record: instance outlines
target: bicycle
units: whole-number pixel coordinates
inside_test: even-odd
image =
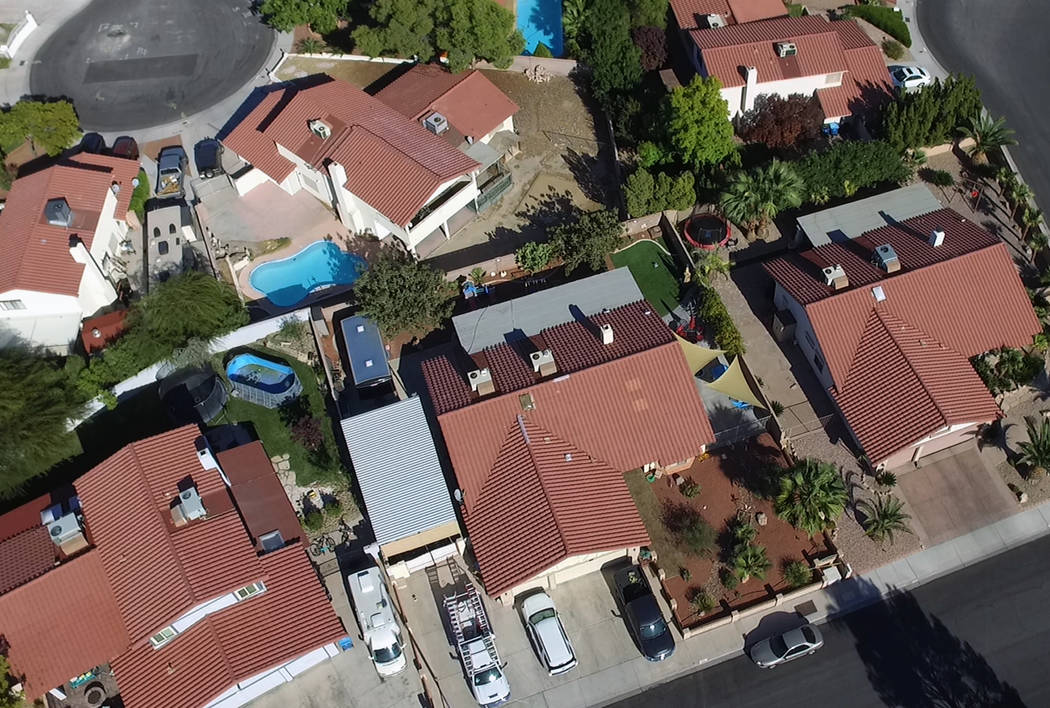
[[[333,539],[327,534],[323,534],[313,540],[310,546],[310,553],[315,556],[324,555],[333,550],[334,550],[336,545]]]

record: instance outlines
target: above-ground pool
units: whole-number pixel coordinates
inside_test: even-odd
[[[233,386],[235,395],[245,400],[270,408],[276,408],[298,397],[302,391],[301,384],[295,372],[290,366],[250,354],[241,354],[233,357],[226,365],[226,375]]]
[[[264,295],[275,305],[282,307],[294,306],[303,300],[313,291],[336,285],[348,285],[354,283],[367,266],[366,261],[358,255],[345,252],[331,241],[319,241],[308,246],[294,256],[280,260],[264,263],[256,267],[250,274],[249,281],[252,287]]]
[[[534,54],[538,44],[543,42],[555,57],[562,57],[563,50],[562,0],[517,0],[517,27],[525,38],[525,53]]]

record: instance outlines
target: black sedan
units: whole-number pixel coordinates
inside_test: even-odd
[[[635,638],[642,653],[649,661],[661,661],[668,658],[673,654],[675,647],[674,637],[663,616],[653,592],[640,567],[630,566],[617,572],[614,579],[615,585],[628,627]]]

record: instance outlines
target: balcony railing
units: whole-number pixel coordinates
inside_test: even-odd
[[[490,206],[508,191],[513,182],[511,173],[507,172],[502,174],[490,181],[482,188],[480,193],[476,200],[478,213],[482,212]]]

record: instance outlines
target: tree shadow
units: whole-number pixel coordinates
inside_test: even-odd
[[[986,659],[967,642],[958,637],[935,616],[926,612],[911,593],[900,593],[882,602],[848,616],[843,620],[856,639],[856,651],[865,664],[872,687],[887,705],[938,708],[961,706],[996,706],[1000,708],[1019,708],[1025,705],[1015,688],[1000,679]]]

